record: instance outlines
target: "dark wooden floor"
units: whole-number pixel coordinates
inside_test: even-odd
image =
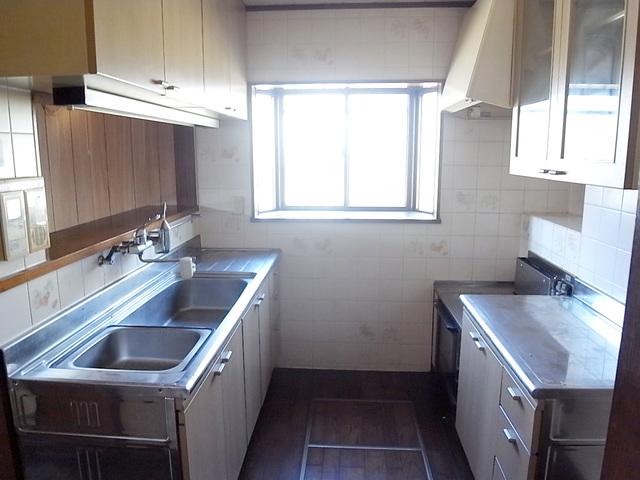
[[[301,464],[310,409],[313,398],[321,398],[412,401],[425,448],[435,480],[473,480],[456,434],[453,420],[448,411],[444,392],[436,376],[432,374],[414,373],[336,371],[315,370],[276,369],[249,447],[240,478],[244,480],[299,480]]]

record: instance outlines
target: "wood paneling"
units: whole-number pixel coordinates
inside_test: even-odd
[[[197,193],[195,163],[192,159],[195,159],[194,132],[193,128],[176,126],[174,129],[174,149],[176,161],[176,172],[177,206],[184,208],[193,208],[197,206]]]
[[[160,174],[160,187],[161,199],[172,205],[177,204],[176,189],[176,162],[174,150],[174,126],[159,122],[158,127],[159,170]]]
[[[78,217],[71,131],[70,112],[65,109],[45,107],[45,126],[47,133],[47,146],[51,178],[48,186],[52,192],[52,206],[54,211],[55,229],[63,229],[78,224]]]
[[[135,203],[136,208],[152,204],[160,204],[162,200],[160,196],[160,181],[158,145],[158,133],[157,124],[135,119],[131,119],[131,141],[132,157],[136,160],[133,162]]]
[[[109,198],[108,171],[106,148],[105,129],[105,116],[101,114],[89,114],[87,117],[90,151],[92,192],[93,198],[93,219],[98,219],[111,215]]]
[[[78,111],[70,115],[70,120],[72,147],[75,191],[76,196],[78,223],[83,223],[88,222],[94,219],[93,194],[93,182],[84,179],[92,179],[92,173],[91,160],[87,119],[87,113],[82,111]]]
[[[107,115],[105,119],[105,131],[108,173],[108,179],[110,203],[110,210],[112,215],[126,211],[135,207],[134,181],[134,174],[132,152],[131,120],[127,118]]]
[[[181,127],[180,142],[176,146],[174,139],[174,126],[147,121],[78,110],[70,111],[64,108],[45,105],[47,99],[43,98],[35,104],[42,168],[48,196],[51,230],[56,231],[150,205],[160,205],[164,200],[170,205],[177,205],[176,171],[180,172],[182,206],[194,207],[196,203],[195,180],[195,163],[192,128]]]

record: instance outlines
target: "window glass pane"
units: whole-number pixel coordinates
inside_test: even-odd
[[[349,207],[407,207],[408,143],[408,94],[350,94],[349,98],[348,139],[349,183]]]
[[[283,97],[283,128],[282,135],[284,179],[284,202],[286,206],[301,207],[336,207],[344,205],[345,96],[341,94],[290,94]]]
[[[564,153],[566,158],[572,159],[611,162],[615,160],[616,140],[620,94],[625,27],[625,0],[574,0],[572,8],[571,49],[569,75]]]
[[[430,92],[422,96],[421,103],[421,114],[420,135],[418,169],[418,197],[417,202],[418,210],[430,213],[435,213],[437,200],[438,170],[438,164],[440,145],[439,122],[440,118],[437,92]]]
[[[274,102],[273,96],[266,94],[256,94],[252,103],[253,138],[254,184],[255,209],[258,213],[276,209],[276,189],[275,174],[276,170],[275,143],[276,134],[275,129]]]

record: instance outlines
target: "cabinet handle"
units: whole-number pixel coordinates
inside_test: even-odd
[[[485,347],[480,341],[476,339],[475,341],[474,339],[474,343],[476,347],[479,351],[484,351],[485,349]]]
[[[261,294],[257,299],[254,305],[256,308],[260,306],[263,302],[265,300],[266,296],[265,294]]]
[[[567,171],[557,170],[549,170],[548,173],[550,175],[566,175],[567,173]]]
[[[214,377],[217,376],[221,376],[226,366],[226,363],[221,363],[215,368],[214,373]]]
[[[507,391],[511,398],[516,401],[520,401],[521,400],[521,396],[518,392],[517,390],[512,387],[507,387]]]
[[[234,351],[229,350],[222,353],[220,361],[224,364],[229,362],[232,356],[233,352]]]
[[[166,90],[170,90],[172,91],[179,90],[180,87],[176,85],[168,84],[165,87]]]
[[[518,443],[517,442],[517,438],[515,434],[512,430],[508,428],[504,428],[503,430],[503,434],[509,443],[514,444]]]
[[[473,341],[477,341],[479,339],[478,334],[470,331],[468,333],[471,338]]]
[[[153,79],[152,78],[151,83],[155,85],[160,85],[165,88],[167,88],[171,86],[169,83],[164,80],[157,79]]]
[[[549,169],[540,169],[539,168],[538,173],[545,174],[549,173]]]

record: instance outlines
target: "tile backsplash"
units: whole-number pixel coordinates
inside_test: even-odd
[[[0,292],[0,309],[3,313],[0,323],[0,344],[7,342],[66,308],[108,285],[131,273],[143,265],[135,255],[116,255],[114,265],[97,266],[98,253],[4,292]],[[198,220],[194,218],[173,228],[171,232],[171,243],[175,248],[198,235]],[[148,256],[154,255],[149,251]],[[0,274],[0,278],[7,276]]]
[[[622,302],[626,301],[627,288],[638,199],[638,191],[586,186],[582,218],[567,224],[565,219],[534,216],[530,218],[527,234],[529,249],[602,290]]]

